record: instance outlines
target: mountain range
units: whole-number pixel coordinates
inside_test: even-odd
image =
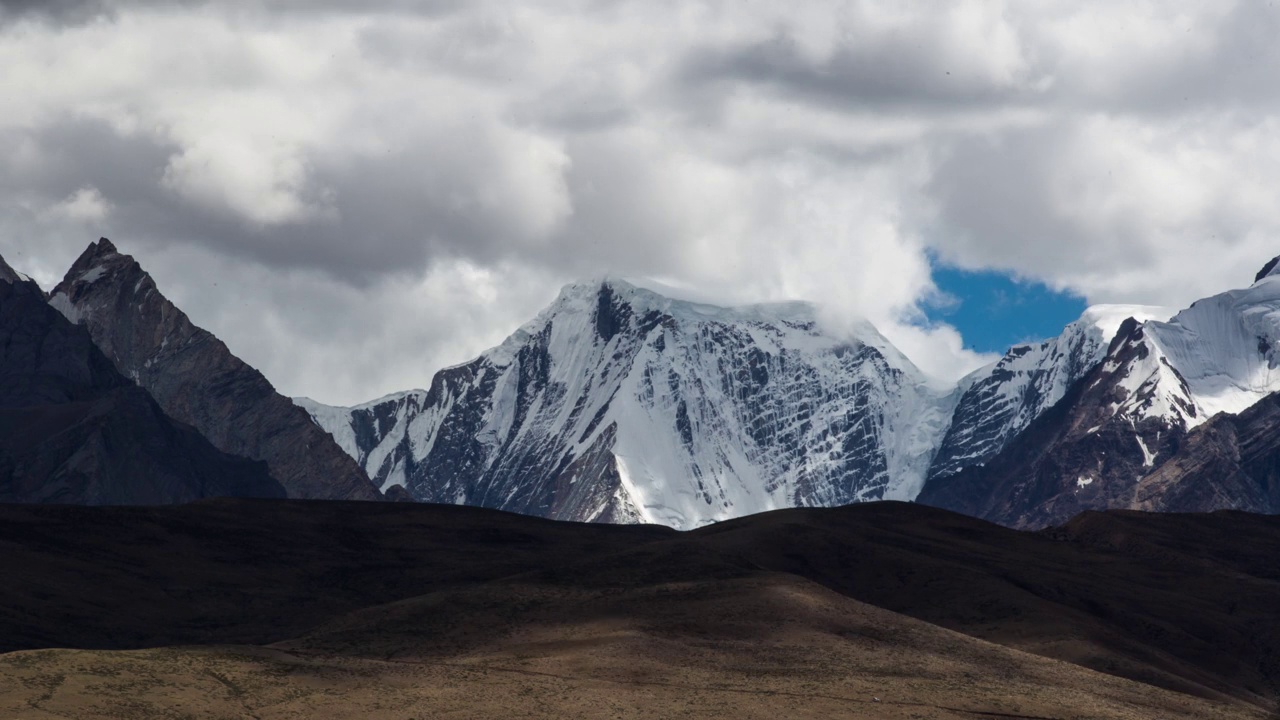
[[[1274,439],[1280,431],[1272,410],[1280,384],[1280,277],[1272,260],[1249,287],[1199,300],[1167,321],[1127,319],[1111,341],[1104,357],[1073,385],[1062,401],[1038,417],[994,459],[929,483],[917,500],[1018,527],[1037,527],[1060,523],[1086,509],[1124,508],[1169,511],[1204,511],[1236,509],[1267,513],[1280,512],[1280,488],[1272,466],[1279,460]]]
[[[1270,481],[1239,468],[1226,480],[1195,455],[1187,436],[1215,416],[1236,416],[1280,388],[1275,347],[1280,344],[1280,281],[1272,262],[1250,287],[1207,298],[1182,311],[1148,306],[1094,306],[1053,339],[1017,347],[948,388],[935,385],[868,323],[840,336],[824,330],[813,307],[802,303],[725,308],[685,302],[615,279],[568,286],[551,306],[494,350],[436,375],[429,389],[400,393],[354,408],[329,407],[304,398],[296,399],[383,488],[402,484],[417,500],[471,504],[567,520],[658,523],[684,529],[762,510],[888,499],[918,500],[1019,527],[1042,527],[1063,522],[1085,509],[1139,508],[1191,511],[1233,508],[1276,513],[1280,506]],[[1240,433],[1262,436],[1253,412],[1212,426],[1252,424]],[[1254,442],[1252,468],[1271,459],[1271,448]],[[1218,456],[1233,457],[1236,450],[1216,444]]]
[[[6,266],[5,282],[78,333],[123,384],[142,390],[170,424],[193,431],[219,453],[265,464],[271,482],[292,498],[420,501],[472,505],[564,520],[657,524],[686,529],[779,508],[829,506],[877,500],[918,500],[1020,528],[1047,527],[1090,509],[1280,511],[1275,390],[1280,389],[1280,278],[1274,260],[1248,286],[1198,301],[1183,311],[1141,306],[1097,306],[1048,341],[1013,347],[997,361],[948,386],[930,379],[868,322],[835,333],[824,326],[815,307],[804,302],[725,307],[692,302],[614,278],[566,286],[554,302],[495,349],[436,374],[427,389],[402,392],[350,409],[281,396],[263,376],[169,302],[137,262],[103,238],[91,245],[47,296]],[[181,502],[210,494],[256,494],[187,478],[204,491],[151,494],[146,502]],[[28,478],[13,501],[44,502],[52,493]],[[26,372],[15,358],[1,369],[8,373]],[[68,502],[92,501],[72,493]]]

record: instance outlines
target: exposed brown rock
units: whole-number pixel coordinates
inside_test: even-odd
[[[1221,414],[1193,430],[1182,443],[1177,453],[1141,480],[1136,489],[1133,506],[1136,510],[1173,511],[1232,509],[1263,513],[1280,513],[1280,398],[1273,393],[1239,415]]]

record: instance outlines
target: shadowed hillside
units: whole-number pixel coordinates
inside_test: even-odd
[[[1205,515],[1088,514],[1057,530],[1026,534],[927,507],[895,503],[769,513],[684,533],[653,527],[561,523],[473,508],[401,504],[214,500],[175,508],[0,507],[0,571],[10,580],[0,587],[0,635],[6,651],[64,647],[104,650],[190,645],[214,647],[137,653],[14,653],[0,659],[36,685],[72,666],[104,673],[128,672],[145,696],[189,671],[195,677],[244,675],[243,683],[285,696],[330,671],[349,685],[352,709],[385,685],[425,702],[462,702],[470,685],[488,688],[498,706],[525,691],[543,700],[548,718],[595,697],[658,695],[654,706],[678,715],[673,697],[714,704],[718,686],[769,692],[769,700],[738,716],[784,712],[780,698],[813,696],[799,706],[847,712],[849,699],[884,693],[931,708],[916,717],[1016,716],[1021,717],[1249,717],[1280,697],[1279,571],[1267,560],[1280,554],[1280,519],[1236,513]],[[864,717],[910,717],[908,705],[883,706]],[[413,688],[428,676],[442,684],[423,697]],[[10,682],[0,698],[26,697]]]

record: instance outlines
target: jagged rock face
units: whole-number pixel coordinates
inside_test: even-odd
[[[822,335],[810,307],[797,304],[731,310],[675,301],[618,281],[567,287],[555,304],[499,347],[469,363],[439,372],[429,390],[406,393],[347,410],[299,400],[381,484],[404,484],[418,500],[478,505],[570,520],[659,523],[683,528],[777,507],[835,505],[882,498],[910,499],[918,490],[951,411],[949,396],[930,388],[918,371],[868,325],[859,332],[860,341],[841,342]]]
[[[219,452],[193,429],[169,419],[148,393],[121,375],[82,328],[73,325],[47,303],[42,289],[13,272],[0,260],[0,502],[106,505],[111,504],[148,505],[182,503],[210,496],[284,497],[284,490],[268,473],[265,465]]]
[[[978,370],[961,382],[962,393],[946,435],[929,471],[930,478],[947,477],[967,467],[986,463],[1035,419],[1059,401],[1071,386],[1100,362],[1122,322],[1131,317],[1141,320],[1170,318],[1174,311],[1158,307],[1106,305],[1090,307],[1079,320],[1068,325],[1060,336],[1036,345],[1023,345],[1012,348],[995,364]]]
[[[278,394],[263,375],[234,356],[220,340],[196,326],[158,291],[152,279],[130,256],[121,254],[104,238],[88,248],[51,294],[49,302],[70,320],[86,327],[94,342],[121,372],[145,388],[171,417],[195,427],[218,448],[229,453],[267,462],[271,473],[286,489],[290,497],[330,499],[382,499],[361,468],[287,398]]]
[[[948,477],[931,478],[917,499],[921,503],[954,510],[1018,528],[1037,528],[1060,524],[1086,509],[1132,508],[1136,485],[1154,467],[1156,459],[1176,453],[1196,411],[1185,383],[1147,340],[1145,326],[1132,319],[1125,322],[1110,346],[1105,360],[1076,382],[1056,405],[1031,422],[1028,427],[985,465],[974,465]]]
[[[1277,256],[1264,265],[1262,269],[1256,274],[1254,281],[1255,283],[1275,273],[1280,265],[1280,256]]]

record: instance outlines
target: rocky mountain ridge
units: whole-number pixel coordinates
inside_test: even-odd
[[[223,452],[266,462],[275,478],[296,498],[380,500],[382,496],[363,471],[307,414],[275,390],[262,374],[233,355],[222,341],[195,325],[161,293],[152,279],[131,256],[120,253],[105,237],[88,247],[49,296],[49,302],[72,322],[85,327],[97,345],[119,370],[149,392],[169,416],[193,426]]]
[[[1069,389],[1105,357],[1109,344],[1125,320],[1132,317],[1140,321],[1170,318],[1175,312],[1167,308],[1131,305],[1100,305],[1088,308],[1080,319],[1068,325],[1060,335],[1038,344],[1014,346],[998,361],[974,372],[960,382],[961,396],[946,435],[932,464],[929,475],[933,478],[948,476],[970,466],[984,464],[1037,418],[1061,399]]]
[[[269,475],[265,465],[218,452],[194,429],[168,418],[148,393],[120,374],[87,334],[47,304],[43,290],[0,260],[0,502],[96,505],[156,505],[181,503],[216,496],[282,498],[285,490]]]
[[[568,286],[558,302],[489,354],[438,374],[431,389],[400,393],[354,408],[335,408],[297,399],[384,488],[403,484],[416,499],[477,504],[566,519],[657,522],[686,527],[772,507],[853,502],[879,498],[917,499],[1024,528],[1064,521],[1082,509],[1161,506],[1159,501],[1138,499],[1138,482],[1177,454],[1186,435],[1218,412],[1239,412],[1280,387],[1273,348],[1280,342],[1280,284],[1272,265],[1251,287],[1207,298],[1182,311],[1146,306],[1094,306],[1048,342],[1011,348],[1002,359],[969,375],[951,393],[931,388],[927,400],[901,391],[905,384],[928,385],[920,373],[871,327],[859,332],[884,363],[863,366],[850,375],[816,372],[808,389],[784,388],[770,365],[794,358],[759,335],[757,309],[699,307],[695,318],[739,323],[736,330],[700,330],[697,355],[712,344],[728,350],[694,374],[668,364],[681,302],[616,281]],[[607,403],[591,398],[601,377],[631,373],[641,355],[641,383],[608,384],[609,397],[660,399],[658,415],[641,401],[648,426],[618,444],[616,421],[587,427],[582,417],[614,418]],[[803,414],[820,405],[842,407],[851,376],[897,378],[895,388],[838,424],[815,424]],[[797,483],[792,468],[828,466],[841,442],[883,462],[846,465],[839,481],[818,472]],[[700,459],[690,443],[714,446],[711,456],[728,457],[734,447],[791,458],[792,465]],[[759,327],[806,327],[810,344],[823,334],[798,305],[796,318],[770,317]],[[806,445],[810,436],[781,434],[789,408],[798,409],[805,433],[815,429],[829,445]],[[1207,507],[1263,508],[1238,492]],[[538,415],[511,426],[511,408],[536,406]],[[556,324],[581,328],[560,337],[556,352],[547,353]],[[868,433],[846,434],[876,417],[887,420]],[[598,349],[567,364],[577,342]],[[673,497],[701,498],[709,510],[669,500]],[[772,416],[750,406],[772,395]],[[661,394],[653,378],[678,378]],[[727,418],[714,410],[746,401]],[[545,375],[553,365],[563,373],[558,385]],[[1169,509],[1199,507],[1172,501]],[[778,444],[757,444],[766,435]]]
[[[567,286],[553,304],[494,350],[437,374],[429,389],[398,393],[355,408],[332,408],[302,398],[291,402],[168,301],[138,264],[103,238],[89,247],[47,299],[68,319],[83,326],[117,369],[146,389],[169,416],[192,425],[225,452],[264,460],[292,497],[413,500],[478,505],[568,520],[659,523],[683,529],[780,507],[835,505],[881,499],[917,499],[1023,528],[1058,523],[1087,508],[1268,509],[1272,494],[1262,429],[1270,413],[1241,414],[1280,389],[1280,278],[1270,262],[1251,287],[1205,298],[1179,313],[1144,306],[1096,306],[1048,342],[1018,346],[950,389],[932,383],[868,323],[839,338],[826,332],[807,303],[788,303],[728,308],[683,301],[616,279]],[[1234,485],[1196,479],[1210,470],[1232,477]],[[24,283],[26,278],[5,266],[0,279]]]

